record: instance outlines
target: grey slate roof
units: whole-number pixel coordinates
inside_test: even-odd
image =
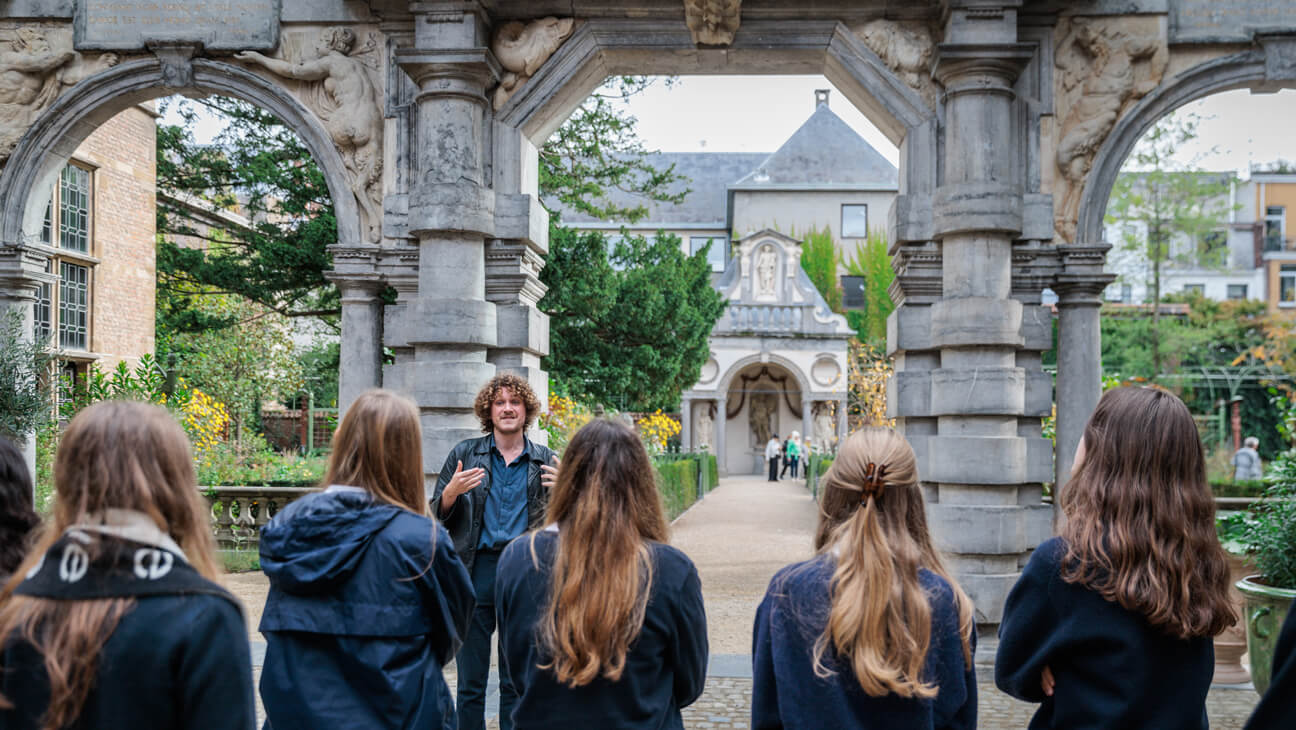
[[[660,169],[672,164],[688,180],[673,187],[673,191],[691,189],[681,204],[648,203],[621,190],[610,191],[610,198],[620,206],[647,205],[649,212],[640,224],[686,227],[690,226],[728,228],[729,194],[731,190],[869,190],[894,191],[898,189],[898,170],[831,110],[827,104],[821,104],[800,128],[774,153],[730,153],[722,152],[652,153],[646,160]],[[563,223],[613,225],[584,214],[559,207]]]
[[[827,104],[820,104],[804,124],[774,153],[757,168],[731,186],[737,190],[825,188],[839,190],[898,190],[898,170],[847,124],[831,111]]]
[[[676,172],[687,179],[671,187],[671,193],[686,189],[691,191],[680,204],[648,202],[649,213],[641,222],[724,226],[726,214],[726,187],[747,174],[768,157],[768,153],[730,153],[697,152],[693,153],[654,153],[647,156],[646,161],[661,170],[674,163]],[[646,203],[643,199],[619,190],[612,190],[609,197],[619,205],[630,206]],[[564,209],[561,211],[563,223],[595,223],[599,220],[585,214]]]

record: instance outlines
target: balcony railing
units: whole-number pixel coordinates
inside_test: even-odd
[[[793,332],[802,330],[804,316],[809,308],[795,306],[750,305],[729,305],[726,322],[730,331],[778,332]]]

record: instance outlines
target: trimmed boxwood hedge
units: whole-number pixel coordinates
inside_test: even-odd
[[[697,461],[693,459],[680,459],[680,460],[656,464],[658,488],[662,496],[668,519],[673,520],[681,514],[697,500]]]
[[[1214,497],[1258,497],[1264,494],[1266,487],[1266,482],[1259,480],[1233,482],[1229,481],[1210,481],[1210,487]]]

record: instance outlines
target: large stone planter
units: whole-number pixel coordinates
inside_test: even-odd
[[[1251,679],[1241,660],[1247,649],[1245,618],[1236,623],[1214,638],[1215,665],[1213,683],[1220,684],[1243,684]],[[1237,589],[1236,583],[1254,571],[1254,566],[1250,564],[1244,556],[1227,553],[1231,581],[1230,598],[1240,618],[1245,616],[1243,596]]]
[[[1257,692],[1263,694],[1269,686],[1274,651],[1281,628],[1293,601],[1296,597],[1296,589],[1275,588],[1261,583],[1259,576],[1251,575],[1237,582],[1236,586],[1243,596],[1245,604],[1243,617],[1247,633],[1247,647],[1249,655],[1252,681]]]

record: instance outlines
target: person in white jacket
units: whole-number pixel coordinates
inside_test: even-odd
[[[768,481],[778,481],[778,470],[780,462],[781,443],[777,434],[772,434],[771,438],[767,443],[765,450],[765,456],[768,461],[769,469]]]

